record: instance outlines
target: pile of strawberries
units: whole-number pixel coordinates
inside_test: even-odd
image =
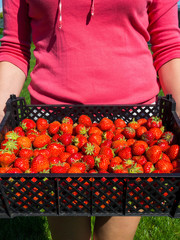
[[[142,118],[136,121],[134,119],[128,123],[119,118],[113,121],[105,117],[101,119],[99,123],[93,123],[90,117],[86,115],[81,115],[76,123],[68,116],[63,118],[61,122],[57,121],[49,122],[43,118],[39,118],[36,122],[30,119],[24,119],[18,127],[6,133],[4,139],[1,143],[0,148],[0,173],[163,173],[180,172],[179,146],[176,141],[174,133],[167,131],[162,124],[162,120],[156,116],[151,117],[148,119]]]

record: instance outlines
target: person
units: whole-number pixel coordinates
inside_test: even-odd
[[[35,46],[34,55],[36,59],[36,64],[31,74],[31,82],[28,88],[30,93],[32,104],[135,104],[154,103],[161,86],[165,94],[170,93],[176,102],[176,111],[180,115],[180,31],[178,25],[177,0],[138,0],[134,1],[118,0],[108,0],[104,1],[96,0],[79,0],[73,1],[65,0],[5,0],[3,4],[4,14],[4,34],[1,40],[0,55],[0,114],[2,119],[6,101],[11,94],[19,95],[24,84],[29,68],[31,39]],[[96,217],[94,233],[95,240],[131,240],[134,236],[141,217]],[[90,217],[48,217],[53,240],[61,239],[66,240],[85,240],[90,238]],[[147,43],[150,39],[153,55],[149,50]]]

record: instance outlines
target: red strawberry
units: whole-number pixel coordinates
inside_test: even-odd
[[[68,123],[73,125],[73,121],[71,117],[66,116],[62,119],[62,123]]]
[[[16,155],[18,152],[20,147],[19,146],[16,140],[6,139],[2,141],[1,144],[1,148],[2,150],[14,153]]]
[[[24,172],[28,170],[30,166],[29,163],[29,159],[25,158],[16,158],[15,163],[14,161],[14,166],[15,168],[19,168],[22,172]]]
[[[73,163],[81,160],[83,156],[82,153],[78,152],[78,153],[71,154],[66,161],[67,161],[67,164],[68,162],[71,166],[72,164]]]
[[[133,139],[127,139],[127,144],[128,146],[132,146],[137,140]]]
[[[8,173],[13,174],[11,173],[15,174],[13,173],[19,174],[17,173],[22,173],[22,171],[18,168],[13,168],[9,169],[6,173]]]
[[[132,160],[136,160],[134,161],[137,162],[137,163],[142,165],[142,166],[146,164],[147,162],[147,160],[145,156],[143,155],[141,156],[134,156],[133,155]]]
[[[59,155],[59,156],[61,163],[64,162],[66,162],[69,157],[71,156],[71,153],[65,152],[61,152]]]
[[[45,134],[37,136],[36,136],[35,140],[33,142],[33,146],[36,148],[41,148],[47,145],[51,142],[51,137],[49,135]]]
[[[15,160],[16,158],[15,154],[7,152],[2,152],[0,155],[0,163],[2,167],[7,167],[11,165]]]
[[[69,171],[70,165],[69,164],[64,162],[65,163],[58,163],[58,164],[51,167],[51,173],[67,173],[68,169]]]
[[[159,117],[155,116],[151,117],[147,120],[146,126],[148,127],[148,129],[155,127],[159,127],[158,128],[162,127],[162,121]]]
[[[91,127],[92,123],[91,118],[89,116],[85,115],[81,115],[78,119],[78,123],[81,124],[82,124],[86,127],[89,128],[87,127]]]
[[[48,121],[47,120],[43,118],[39,118],[36,122],[36,126],[37,130],[41,132],[48,129],[49,125]]]
[[[31,129],[35,129],[36,127],[36,123],[31,119],[27,119],[27,118],[23,120],[22,120],[21,124],[20,124],[23,130],[26,131],[30,130]]]
[[[144,173],[144,170],[141,164],[136,163],[128,169],[128,172],[131,173]]]
[[[25,133],[21,126],[18,126],[14,128],[14,132],[18,134],[20,136],[25,136]]]
[[[155,139],[155,137],[153,133],[154,132],[148,131],[147,131],[143,133],[141,137],[141,139],[147,143],[148,145],[152,143]]]
[[[136,130],[136,129],[140,127],[140,125],[137,121],[136,122],[134,118],[131,122],[129,122],[127,126],[132,128]]]
[[[136,136],[137,138],[141,138],[142,134],[146,132],[147,130],[148,129],[144,126],[140,126],[140,127],[136,129]]]
[[[101,119],[98,126],[100,129],[100,130],[105,131],[106,131],[110,130],[113,126],[113,121],[110,119],[106,117],[105,117]]]
[[[97,134],[101,135],[102,136],[103,135],[103,131],[102,131],[96,126],[91,126],[88,131],[88,134],[89,136],[94,133]]]
[[[27,137],[25,136],[21,136],[17,138],[17,142],[20,148],[31,148],[32,146],[31,140]]]
[[[75,135],[81,134],[82,135],[88,134],[87,133],[89,129],[90,128],[86,128],[83,124],[77,124],[76,127],[75,125],[73,130]]]
[[[180,168],[180,159],[176,159],[178,160],[173,160],[172,163],[174,169],[179,168]]]
[[[83,162],[76,162],[72,163],[71,167],[76,167],[80,169],[81,173],[85,173],[86,169],[86,164]]]
[[[115,165],[116,166],[117,166],[121,164],[122,163],[122,159],[120,157],[116,156],[117,157],[112,158],[108,167],[109,172],[114,172]]]
[[[162,153],[160,160],[165,160],[169,162],[171,162],[170,158],[164,153]]]
[[[172,163],[165,160],[159,160],[155,165],[156,169],[157,169],[163,172],[164,173],[169,173],[173,170],[173,166]]]
[[[156,127],[152,127],[154,128],[150,128],[149,131],[152,132],[156,140],[160,139],[164,131],[164,127],[158,128]]]
[[[53,142],[49,144],[47,148],[50,152],[52,154],[50,155],[56,157],[59,156],[60,153],[65,151],[65,147],[60,143],[54,142],[53,144]]]
[[[165,139],[160,139],[157,141],[157,145],[161,147],[162,151],[164,152],[170,147],[168,143]]]
[[[78,151],[78,147],[73,145],[69,145],[67,146],[66,147],[66,152],[67,152],[71,154],[79,152]]]
[[[149,161],[145,163],[143,167],[144,167],[144,172],[146,173],[150,173],[154,171],[155,170],[154,166],[152,162]]]
[[[162,139],[164,139],[170,144],[172,144],[174,140],[175,137],[173,133],[169,131],[167,131],[162,134]]]
[[[59,140],[63,145],[67,146],[71,144],[72,142],[72,135],[68,133],[63,133],[63,134],[59,136]]]
[[[26,148],[22,148],[19,152],[18,154],[20,156],[18,157],[30,159],[33,155],[33,150],[31,149]]]
[[[113,168],[113,173],[128,173],[128,168],[123,168],[125,167],[121,164],[116,166]]]
[[[0,167],[0,175],[2,173],[6,173],[10,168],[11,170],[11,167]]]
[[[82,145],[86,145],[84,144],[88,142],[87,137],[86,137],[83,135],[79,134],[78,136],[77,134],[73,140],[74,145],[80,149],[84,146]]]
[[[98,155],[100,151],[100,147],[95,143],[92,143],[88,142],[86,143],[85,143],[81,149],[84,154],[89,155],[96,156]]]
[[[50,166],[49,165],[49,160],[44,156],[40,154],[40,155],[37,156],[33,158],[32,162],[31,163],[31,169],[32,171],[37,173],[41,172],[45,170],[48,170]]]
[[[122,140],[117,140],[112,142],[112,147],[115,153],[118,153],[119,150],[123,148],[128,146],[126,140],[124,139],[120,139]]]
[[[130,147],[126,147],[118,151],[118,156],[123,160],[127,159],[131,159],[132,157],[132,152]]]
[[[103,169],[103,170],[107,170],[108,168],[109,163],[110,163],[109,159],[106,155],[100,154],[96,156],[95,160],[95,164],[98,170]]]
[[[74,174],[78,173],[81,173],[81,170],[77,167],[71,167],[68,169],[68,173],[76,173]]]
[[[48,159],[50,166],[55,165],[56,165],[61,162],[61,161],[60,157],[51,157],[53,156],[49,157]]]
[[[113,132],[109,130],[109,131],[104,132],[102,138],[103,136],[103,140],[112,140],[114,136],[114,133]]]
[[[115,135],[114,136],[112,140],[114,141],[122,139],[124,139],[125,136],[121,133],[119,133]]]
[[[94,133],[95,134],[91,134],[88,139],[89,142],[91,143],[95,143],[100,146],[102,141],[102,136]]]
[[[68,123],[62,123],[60,127],[60,128],[61,133],[67,133],[72,135],[73,131],[73,125]]]
[[[115,155],[113,149],[109,147],[105,146],[102,146],[99,153],[100,154],[106,155],[109,159],[112,159],[114,156]]]
[[[161,157],[162,156],[162,152],[161,148],[157,145],[153,145],[153,146],[148,149],[147,148],[146,154],[146,158],[147,156],[148,161],[152,162],[153,164],[157,162]]]
[[[61,124],[59,121],[53,121],[53,122],[49,124],[48,131],[48,132],[50,135],[54,135],[54,134],[58,133],[58,132],[60,128]]]
[[[166,152],[171,161],[174,160],[179,157],[180,152],[180,148],[179,145],[175,144],[173,145],[171,145]]]
[[[17,140],[17,139],[20,135],[14,131],[12,130],[13,131],[9,131],[5,134],[4,138],[6,139]]]
[[[37,155],[41,154],[47,158],[51,157],[51,152],[47,149],[34,149],[33,155],[35,156],[33,157],[39,156]]]
[[[105,140],[101,143],[100,147],[105,147],[103,146],[110,147],[111,147],[112,143],[112,140],[107,140],[109,139]]]
[[[132,167],[135,163],[135,161],[131,159],[126,159],[122,161],[122,164],[124,168],[128,168]]]
[[[115,120],[114,123],[116,128],[122,128],[126,127],[126,122],[122,119],[119,118]]]
[[[146,125],[147,121],[147,119],[143,118],[141,118],[136,121],[142,126]]]
[[[84,155],[82,159],[82,161],[86,163],[87,167],[87,170],[93,169],[95,165],[95,161],[93,156],[89,155]]]
[[[140,140],[138,140],[131,146],[132,150],[132,154],[135,155],[139,156],[144,154],[147,148],[148,148],[148,144],[144,141]]]
[[[135,138],[136,132],[134,128],[130,127],[125,127],[122,133],[125,137],[126,139]]]

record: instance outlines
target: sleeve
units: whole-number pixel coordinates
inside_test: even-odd
[[[0,57],[0,61],[6,61],[10,62],[20,68],[25,74],[27,77],[29,67],[30,57],[31,34],[30,21],[30,19],[28,15],[28,5],[25,0],[3,0],[3,12],[4,26],[3,37],[1,38]]]
[[[148,29],[150,36],[150,41],[152,45],[152,49],[153,55],[154,66],[157,72],[162,65],[171,60],[175,58],[180,58],[180,30],[178,24],[178,6],[177,4],[178,0],[153,0],[151,4],[149,5],[148,9],[149,21],[149,25]]]

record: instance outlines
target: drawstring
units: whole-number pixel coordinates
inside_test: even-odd
[[[62,0],[59,0],[59,29],[63,28],[62,27]],[[91,16],[94,16],[95,7],[94,6],[94,0],[91,0],[91,9],[90,10]]]

